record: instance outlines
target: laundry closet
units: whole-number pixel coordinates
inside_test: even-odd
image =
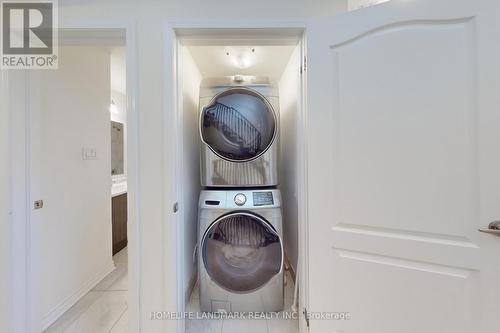
[[[182,273],[182,292],[187,311],[197,311],[211,313],[252,312],[291,312],[292,306],[296,311],[299,293],[294,287],[299,268],[299,231],[301,227],[301,201],[300,188],[304,183],[303,170],[301,166],[303,115],[303,72],[304,46],[301,29],[181,29],[177,31],[179,41],[177,51],[178,99],[177,103],[179,167],[178,187],[182,195],[179,205],[182,239],[178,267]]]

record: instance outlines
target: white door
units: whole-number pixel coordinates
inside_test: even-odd
[[[110,100],[110,55],[106,47],[59,45],[59,70],[31,71],[28,78],[29,114],[29,138],[30,146],[29,163],[30,203],[43,199],[43,208],[31,210],[29,230],[30,236],[29,294],[31,302],[30,317],[30,332],[40,332],[51,324],[91,289],[115,267],[112,258],[111,201],[111,145],[109,104]],[[96,153],[90,156],[85,153],[91,148]],[[118,298],[126,298],[126,293],[119,293]]]
[[[309,297],[307,310],[311,312],[310,331],[335,333],[465,333],[499,332],[500,282],[500,237],[477,231],[500,217],[500,4],[494,0],[395,0],[387,3],[314,23],[308,26],[308,143]],[[313,319],[320,312],[350,312],[350,320],[325,320]]]

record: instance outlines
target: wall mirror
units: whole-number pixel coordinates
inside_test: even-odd
[[[122,123],[111,121],[111,176],[124,175],[124,127]]]

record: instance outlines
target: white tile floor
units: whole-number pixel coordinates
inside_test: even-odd
[[[46,330],[45,333],[125,333],[128,331],[127,297],[128,289],[128,261],[127,248],[125,248],[113,257],[115,263],[116,269],[107,276],[88,293]]]
[[[191,319],[186,321],[186,333],[265,333],[298,333],[298,321],[290,319],[283,319],[281,315],[280,318],[264,319]],[[294,285],[290,274],[286,271],[285,286],[284,311],[289,311],[293,301]],[[200,310],[198,285],[193,291],[189,302],[185,311],[192,312],[199,312]]]
[[[45,333],[128,333],[127,295],[128,281],[127,247],[113,257],[116,269],[112,272],[45,331]],[[186,321],[186,333],[244,333],[248,332],[255,333],[298,333],[298,324],[297,320],[275,318],[271,319],[195,319]],[[294,284],[288,271],[286,275],[285,296],[284,304],[285,311],[289,311],[293,300]],[[200,312],[198,287],[195,287],[186,311]]]

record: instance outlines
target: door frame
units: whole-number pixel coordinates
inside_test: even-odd
[[[31,216],[32,205],[30,195],[31,184],[30,175],[31,165],[30,161],[31,151],[31,118],[29,89],[30,71],[23,71],[19,73],[9,72],[5,80],[7,92],[14,91],[19,100],[14,107],[10,103],[11,135],[11,149],[10,153],[11,169],[11,227],[10,232],[12,242],[10,260],[11,268],[11,281],[21,281],[12,288],[11,300],[12,308],[12,319],[11,328],[13,332],[39,333],[43,328],[42,318],[38,315],[33,303],[35,280],[31,273],[32,262],[31,247],[32,238],[31,231]],[[140,179],[138,165],[138,157],[140,153],[139,138],[138,89],[137,80],[138,74],[136,38],[136,25],[134,20],[107,20],[89,23],[75,22],[60,24],[59,30],[73,30],[84,33],[95,31],[121,31],[125,33],[126,61],[126,69],[127,141],[128,187],[127,191],[129,195],[128,214],[129,261],[129,286],[128,299],[129,327],[132,332],[139,332],[141,327],[140,316],[140,307],[141,227],[139,211],[140,195]],[[75,38],[75,44],[92,42],[106,46],[106,38],[88,37]]]
[[[298,256],[297,275],[300,293],[298,308],[299,319],[299,332],[308,332],[307,324],[302,312],[308,308],[308,266],[307,262],[309,241],[308,236],[308,194],[307,159],[308,153],[307,73],[306,68],[307,40],[307,31],[305,22],[270,21],[168,21],[164,25],[164,71],[165,93],[164,114],[168,115],[165,120],[165,125],[166,132],[171,134],[164,136],[164,145],[172,147],[172,151],[176,159],[168,158],[167,164],[174,161],[170,176],[176,181],[164,185],[170,192],[171,203],[174,205],[183,198],[182,169],[183,154],[182,139],[183,135],[182,122],[182,79],[181,62],[182,58],[180,52],[183,40],[209,41],[214,39],[214,31],[243,30],[253,30],[261,32],[255,40],[272,43],[287,38],[286,31],[300,31],[299,42],[302,72],[298,100],[298,163],[298,187],[297,191],[298,209]],[[184,258],[184,246],[182,229],[178,227],[182,222],[183,215],[181,211],[171,223],[167,223],[165,233],[175,237],[168,237],[171,241],[166,250],[170,255],[168,261],[175,270],[172,274],[176,280],[167,281],[166,290],[176,290],[167,302],[175,305],[176,311],[181,313],[185,311],[185,301],[184,289],[185,285],[183,265],[179,258]],[[168,324],[171,331],[184,332],[185,326],[185,319]],[[188,30],[189,34],[180,33]]]
[[[13,223],[14,199],[13,182],[16,175],[13,169],[14,163],[14,158],[18,159],[13,149],[14,137],[12,127],[16,122],[11,111],[12,108],[10,104],[11,95],[10,84],[12,81],[12,72],[7,70],[0,70],[0,116],[2,120],[6,120],[6,125],[7,132],[1,137],[6,137],[5,148],[7,157],[7,163],[3,163],[0,167],[1,173],[7,177],[0,190],[2,191],[1,196],[7,199],[1,206],[4,211],[0,220],[0,231],[6,236],[1,240],[6,242],[5,247],[8,251],[2,259],[1,263],[2,267],[9,268],[3,279],[4,284],[0,286],[0,292],[4,292],[5,298],[1,308],[6,311],[0,317],[4,321],[0,325],[0,330],[5,330],[12,331],[13,326],[16,319],[13,309],[14,305],[14,291],[20,291],[20,296],[23,296],[23,288],[13,284],[15,275],[12,272],[14,256],[12,254],[16,244],[13,237],[12,227]],[[16,302],[23,304],[25,298],[18,298]]]

